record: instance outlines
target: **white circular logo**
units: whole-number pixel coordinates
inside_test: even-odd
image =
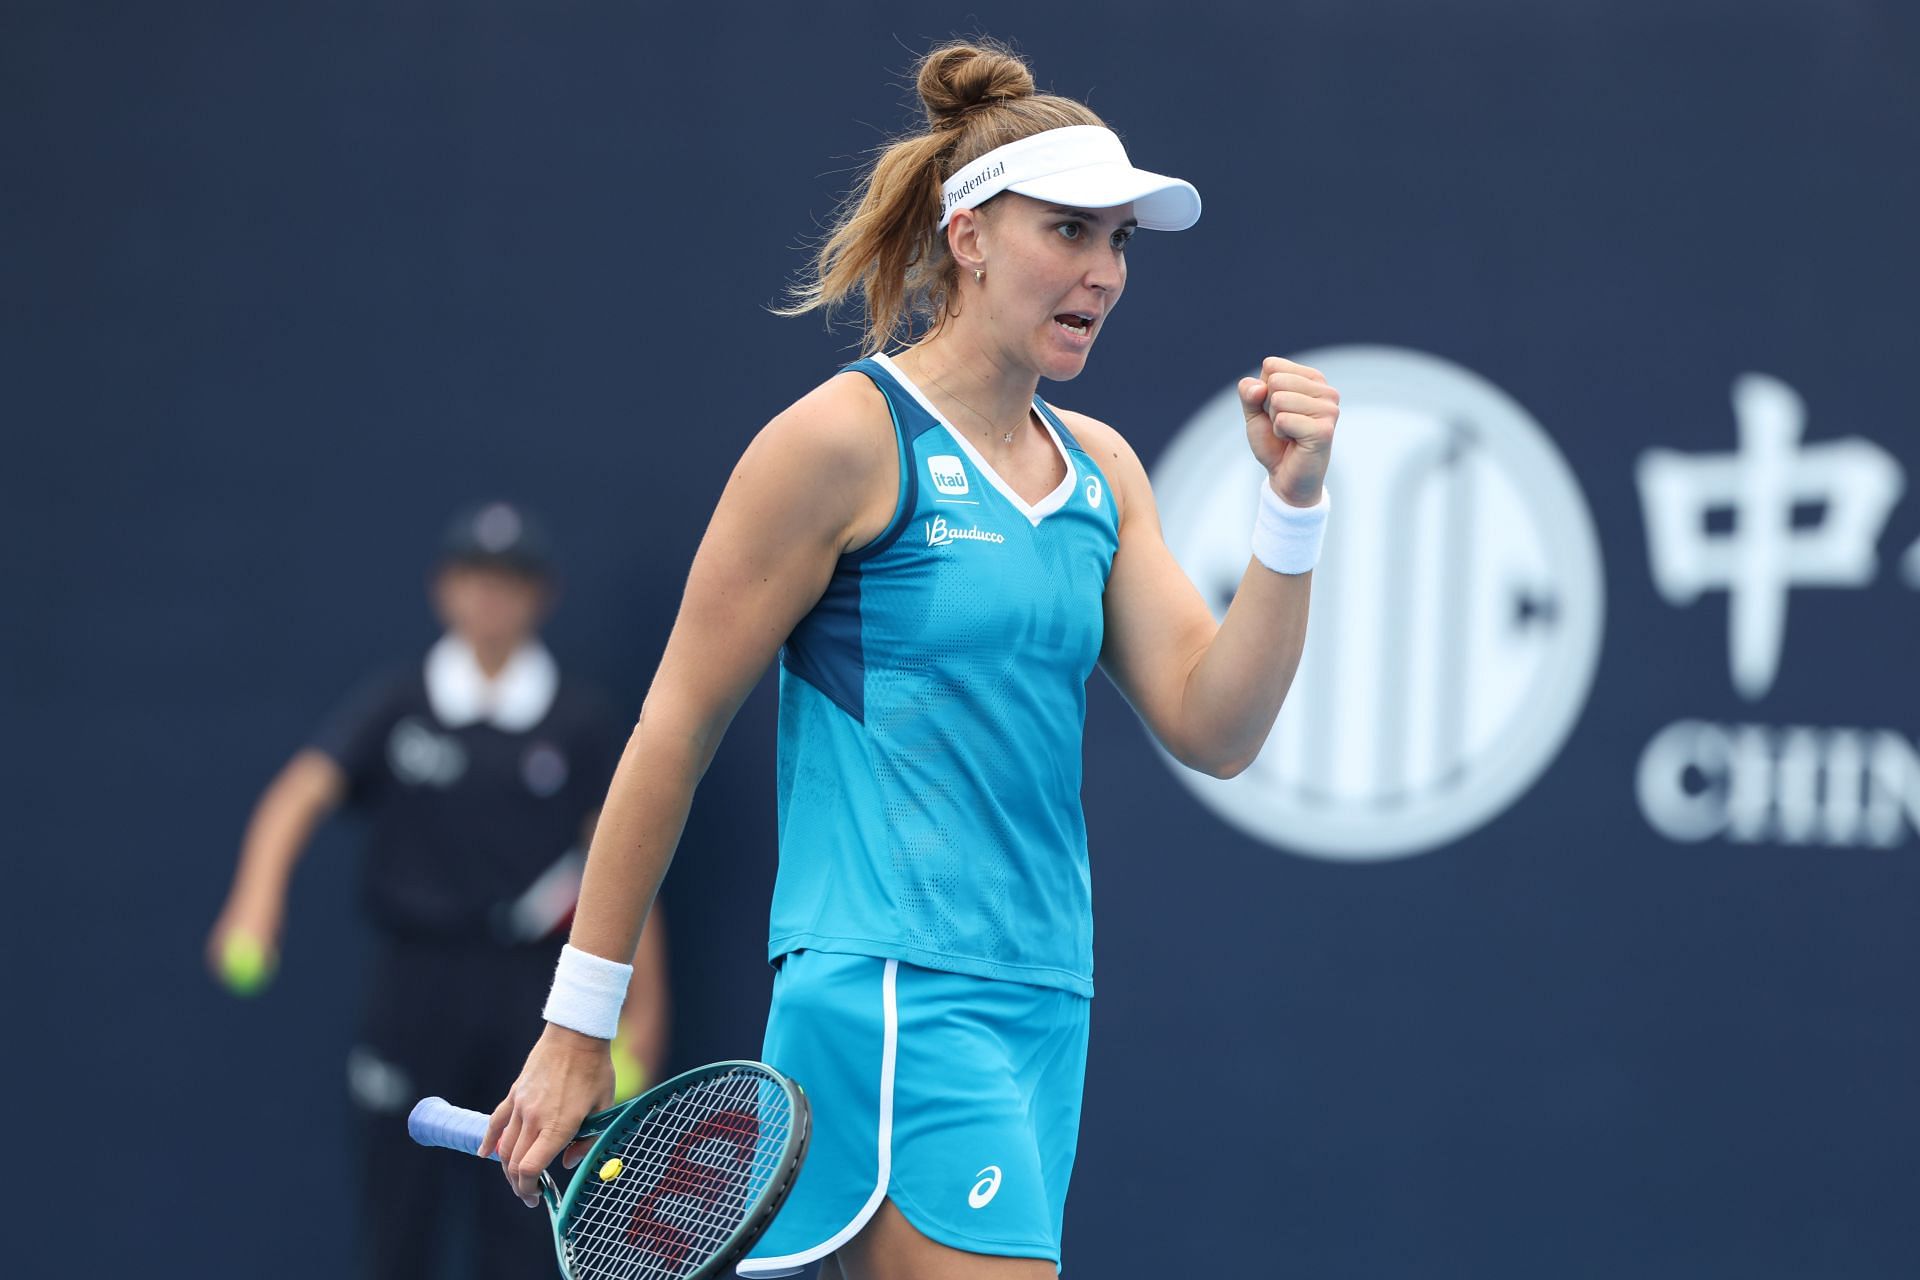
[[[508,549],[521,539],[523,528],[522,518],[514,508],[504,503],[494,503],[483,509],[474,519],[473,528],[475,539],[482,549],[496,553]]]
[[[1342,394],[1343,410],[1328,486],[1335,504],[1314,585],[1309,642],[1281,716],[1260,757],[1239,777],[1222,781],[1173,765],[1176,774],[1216,813],[1254,837],[1295,852],[1337,860],[1376,860],[1426,852],[1484,825],[1521,796],[1555,757],[1587,702],[1601,641],[1605,597],[1598,541],[1586,502],[1570,470],[1543,428],[1501,390],[1467,369],[1419,351],[1381,346],[1349,346],[1308,351],[1296,359],[1320,369]],[[1246,447],[1244,417],[1235,386],[1206,403],[1176,437],[1153,473],[1167,544],[1219,617],[1244,574],[1263,472]]]
[[[1101,506],[1103,493],[1102,486],[1098,476],[1090,476],[1085,487],[1085,494],[1090,507],[1097,509]]]
[[[1002,1171],[999,1166],[989,1165],[979,1171],[975,1176],[979,1179],[970,1190],[968,1196],[969,1205],[975,1210],[983,1208],[996,1196],[1002,1177]]]
[[[388,761],[394,775],[403,783],[413,786],[451,787],[465,774],[468,763],[465,749],[455,737],[437,733],[418,717],[408,716],[397,722],[390,733],[387,745]]]

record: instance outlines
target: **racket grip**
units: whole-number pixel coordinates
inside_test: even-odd
[[[443,1147],[476,1156],[491,1119],[487,1114],[457,1107],[438,1097],[420,1099],[408,1116],[408,1131],[413,1140],[421,1145]],[[498,1159],[497,1153],[489,1153],[489,1158]]]

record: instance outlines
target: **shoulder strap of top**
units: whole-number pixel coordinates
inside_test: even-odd
[[[1057,412],[1043,400],[1036,395],[1034,402],[1036,408],[1058,433],[1063,443],[1068,449],[1085,453],[1085,449],[1080,445]]]
[[[917,482],[908,441],[907,421],[918,406],[877,361],[866,358],[847,364],[842,371],[860,372],[873,382],[887,403],[895,441],[899,481],[895,510],[885,530],[871,543],[842,557],[843,561],[856,563],[873,557],[894,543],[910,518],[917,504]]]

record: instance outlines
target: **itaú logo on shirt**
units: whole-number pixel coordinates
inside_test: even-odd
[[[950,525],[943,516],[936,516],[925,524],[927,545],[931,547],[944,546],[961,541],[974,541],[1000,544],[1006,540],[1002,534],[976,527],[960,528]]]
[[[966,472],[960,458],[955,455],[935,455],[927,459],[930,476],[936,490],[943,495],[960,495],[968,493],[970,488]]]

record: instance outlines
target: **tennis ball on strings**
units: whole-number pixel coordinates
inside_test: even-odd
[[[245,933],[234,933],[223,942],[220,958],[220,975],[228,990],[236,996],[248,997],[259,994],[270,982],[274,971],[274,959],[270,951],[259,939]]]
[[[623,1170],[623,1162],[618,1158],[612,1158],[605,1162],[598,1171],[599,1181],[608,1182],[618,1177]]]

